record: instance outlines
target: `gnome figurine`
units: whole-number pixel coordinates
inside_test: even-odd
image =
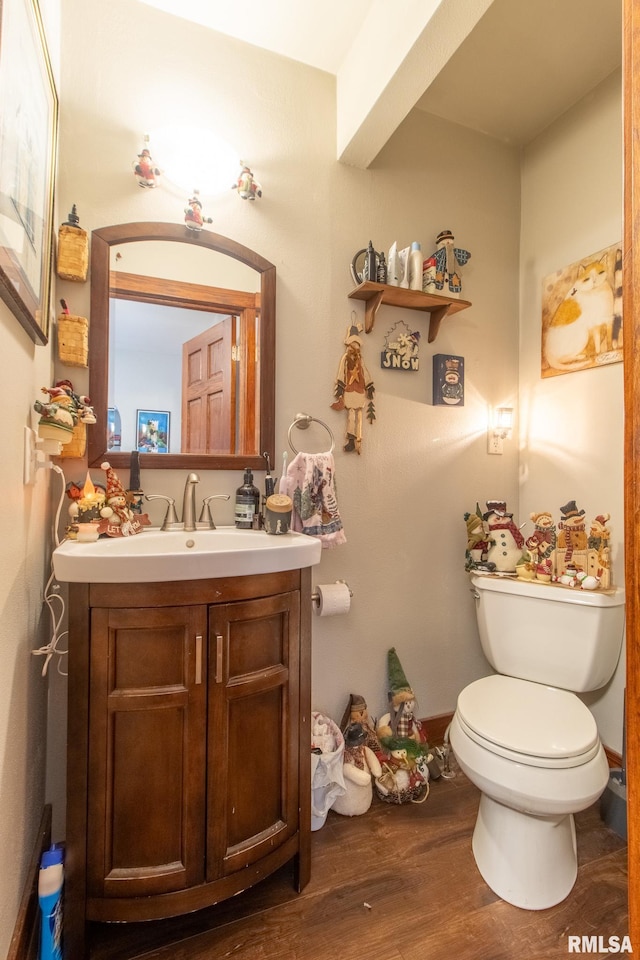
[[[385,737],[394,737],[413,740],[417,743],[426,743],[426,737],[423,732],[421,722],[414,717],[416,705],[415,695],[406,677],[394,647],[388,651],[389,701],[391,712],[381,716],[376,732],[381,741]]]
[[[393,802],[403,802],[407,799],[425,798],[428,791],[428,780],[440,778],[442,774],[439,764],[429,749],[421,722],[415,716],[416,701],[414,692],[407,679],[394,647],[388,651],[389,704],[392,710],[381,717],[376,731],[385,752],[381,758],[382,765],[393,775],[394,785],[391,794],[396,790],[400,796]],[[387,801],[390,797],[384,793],[384,783],[377,781],[379,795]],[[402,787],[401,782],[406,780],[406,784]]]
[[[106,473],[106,504],[100,511],[103,521],[100,532],[112,536],[129,536],[139,533],[145,525],[151,524],[147,514],[135,515],[131,508],[124,488],[118,476],[108,461],[104,461],[100,466]]]

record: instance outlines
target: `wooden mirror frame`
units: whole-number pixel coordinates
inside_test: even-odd
[[[109,343],[110,252],[111,246],[142,241],[173,241],[204,247],[237,260],[258,272],[261,280],[260,294],[261,302],[259,334],[260,366],[259,406],[260,410],[259,448],[255,455],[237,454],[206,455],[196,454],[140,454],[141,469],[224,469],[235,470],[245,467],[264,469],[263,453],[268,453],[273,464],[275,451],[275,301],[276,267],[253,251],[226,237],[204,230],[196,233],[179,224],[156,222],[133,222],[105,227],[92,232],[91,261],[91,307],[89,333],[89,393],[97,420],[96,426],[88,432],[88,466],[96,467],[106,460],[115,468],[129,468],[130,452],[107,451],[107,430]]]

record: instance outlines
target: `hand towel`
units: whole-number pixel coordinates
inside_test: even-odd
[[[330,548],[346,542],[346,538],[338,508],[335,479],[335,468],[333,454],[327,452],[318,454],[298,453],[288,467],[287,472],[286,494],[293,500],[292,529],[320,539],[324,548]]]

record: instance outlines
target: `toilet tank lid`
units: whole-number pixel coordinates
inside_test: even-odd
[[[545,583],[538,581],[525,581],[509,576],[488,575],[474,570],[470,575],[471,582],[476,589],[499,593],[505,593],[558,602],[601,607],[617,607],[625,604],[625,591],[623,587],[613,587],[606,590],[585,591],[578,588],[570,588],[554,583]]]
[[[598,731],[592,714],[581,700],[573,693],[541,684],[501,675],[493,675],[473,682],[459,694],[457,709],[464,722],[482,738],[508,750],[534,757],[553,759],[577,757],[587,753],[598,743]]]

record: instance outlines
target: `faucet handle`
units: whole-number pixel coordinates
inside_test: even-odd
[[[216,529],[212,514],[211,512],[210,501],[215,499],[230,500],[230,495],[212,495],[204,499],[200,516],[198,522],[198,527],[206,529]]]
[[[145,500],[150,501],[157,499],[165,500],[167,503],[167,508],[165,517],[161,527],[161,530],[177,529],[180,525],[175,508],[175,502],[174,498],[162,495],[145,495]]]

